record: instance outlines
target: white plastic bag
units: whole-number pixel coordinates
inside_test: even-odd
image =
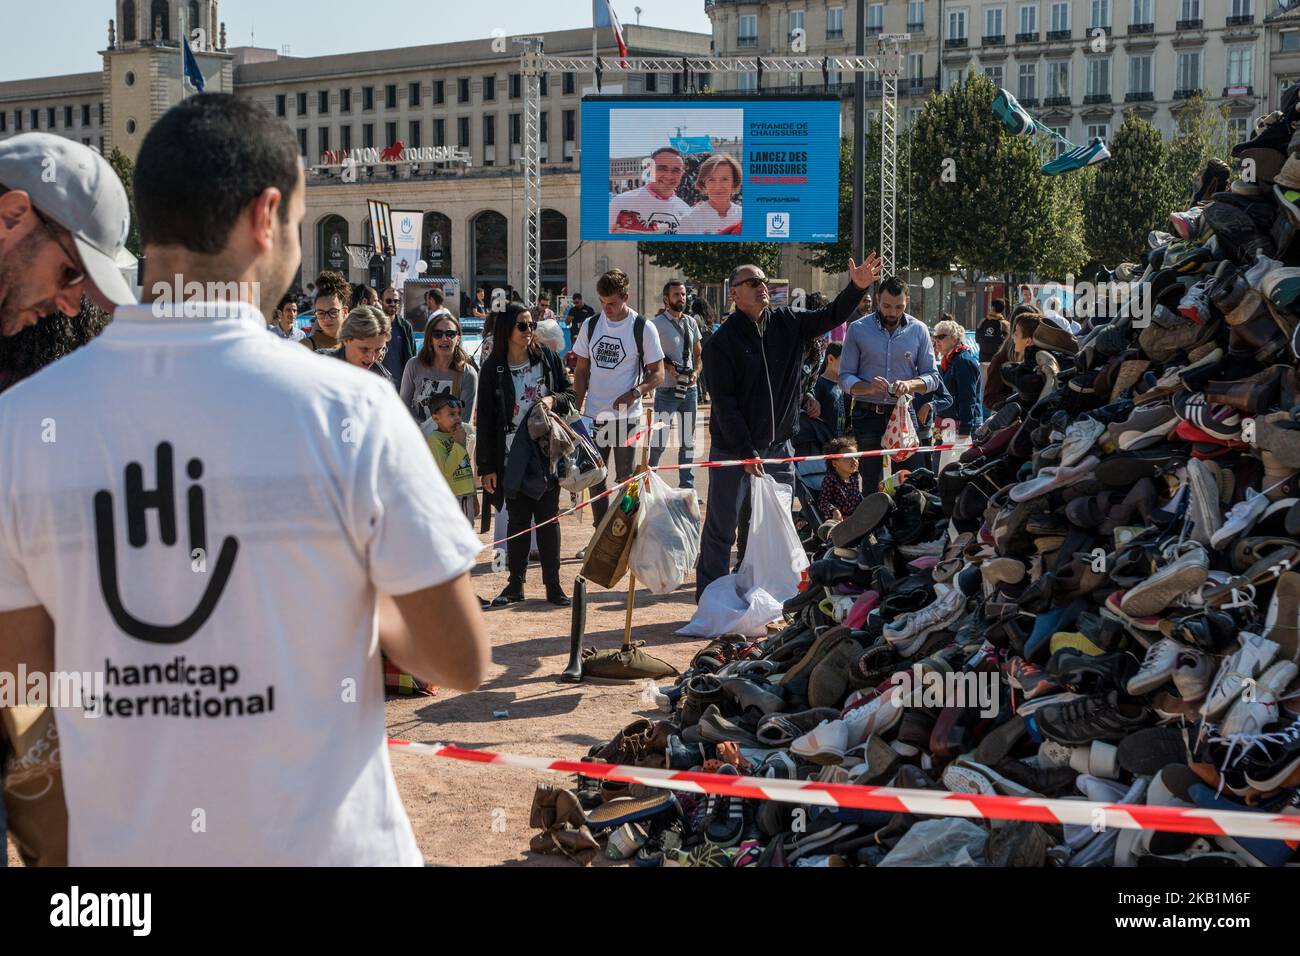
[[[808,565],[807,557],[794,528],[792,518],[792,490],[768,475],[750,481],[751,519],[745,557],[738,572],[712,581],[702,592],[696,612],[689,623],[676,633],[685,636],[715,637],[728,634],[739,634],[751,637],[763,636],[769,623],[782,617],[782,603],[797,594],[801,573]]]
[[[654,471],[648,473],[641,491],[635,537],[631,547],[628,565],[638,582],[656,594],[668,594],[680,587],[698,559],[702,521],[697,500],[693,489],[673,489]]]

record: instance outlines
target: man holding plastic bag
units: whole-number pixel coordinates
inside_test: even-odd
[[[803,357],[807,343],[852,318],[864,291],[881,276],[881,258],[874,254],[861,264],[849,263],[850,283],[830,304],[818,310],[797,310],[789,307],[771,308],[766,275],[755,265],[742,265],[733,271],[728,282],[736,308],[704,348],[704,365],[709,369],[712,410],[710,427],[712,461],[785,457],[791,454],[789,442],[796,428]],[[696,574],[696,602],[712,580],[728,575],[730,556],[742,507],[749,494],[749,476],[768,474],[783,484],[793,486],[793,466],[789,464],[764,466],[758,463],[710,470],[708,500]]]
[[[919,319],[907,314],[908,288],[898,277],[888,277],[880,285],[876,310],[851,324],[844,343],[840,366],[840,387],[845,396],[853,400],[852,429],[860,451],[889,447],[883,443],[892,418],[896,424],[891,437],[895,447],[916,447],[906,442],[907,424],[900,420],[905,404],[898,399],[933,391],[940,387],[941,378],[932,349],[928,329]],[[861,471],[864,495],[876,493],[883,469],[881,457],[861,458]],[[912,434],[915,439],[915,411],[908,408]]]

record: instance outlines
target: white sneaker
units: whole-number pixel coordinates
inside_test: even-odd
[[[1183,553],[1155,572],[1152,576],[1125,592],[1121,602],[1121,609],[1130,616],[1142,617],[1159,614],[1184,593],[1199,588],[1207,579],[1209,562],[1206,552],[1199,544],[1188,542],[1182,546]]]
[[[1172,681],[1181,699],[1189,703],[1197,703],[1203,700],[1212,682],[1215,671],[1214,657],[1198,649],[1186,646],[1180,646],[1172,675]]]
[[[952,586],[939,590],[940,586],[936,586],[937,599],[926,607],[906,615],[886,625],[884,629],[884,637],[902,657],[910,656],[920,648],[929,634],[942,629],[960,618],[966,606],[966,598],[959,588]]]
[[[901,720],[906,702],[909,695],[910,683],[903,683],[898,686],[897,691],[892,687],[867,703],[847,713],[842,719],[847,735],[847,747],[855,746],[868,738],[871,734],[881,734],[891,729]]]
[[[1248,531],[1258,521],[1270,504],[1268,496],[1249,488],[1246,493],[1246,499],[1233,506],[1225,516],[1222,526],[1210,536],[1210,545],[1218,550],[1234,538]]]
[[[898,550],[901,555],[912,559],[928,556],[942,556],[948,544],[947,536],[941,536],[933,541],[916,543],[911,545],[899,545]]]
[[[1216,467],[1193,457],[1187,461],[1187,472],[1191,490],[1188,513],[1192,521],[1191,539],[1208,546],[1212,541],[1213,535],[1221,529],[1223,520],[1220,504],[1220,492]]]
[[[819,764],[841,763],[848,746],[848,730],[843,720],[824,721],[807,734],[794,740],[790,745],[790,752],[811,762]]]
[[[1063,768],[1071,765],[1071,760],[1074,748],[1051,740],[1044,740],[1039,749],[1038,754],[1039,767],[1046,769]]]
[[[1202,716],[1207,720],[1218,720],[1241,694],[1248,680],[1252,681],[1260,676],[1277,655],[1280,646],[1256,634],[1243,632],[1237,636],[1241,646],[1237,651],[1224,659],[1202,707]]]
[[[1176,668],[1179,651],[1185,646],[1173,639],[1163,638],[1150,646],[1138,672],[1128,681],[1127,690],[1130,695],[1141,696],[1159,687],[1171,678]]]
[[[1267,726],[1280,719],[1279,697],[1300,673],[1300,667],[1288,660],[1275,663],[1264,672],[1253,685],[1247,684],[1242,693],[1228,711],[1221,728],[1221,734],[1226,738],[1258,736]]]
[[[1072,423],[1067,427],[1063,441],[1060,464],[1064,466],[1073,466],[1083,459],[1093,447],[1100,436],[1106,432],[1107,426],[1093,419],[1083,418]]]

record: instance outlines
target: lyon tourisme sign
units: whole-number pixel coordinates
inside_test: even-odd
[[[372,147],[326,151],[321,154],[321,167],[338,167],[351,164],[360,165],[394,165],[402,163],[455,163],[471,165],[471,156],[468,150],[448,146],[409,148],[399,141],[383,149]]]

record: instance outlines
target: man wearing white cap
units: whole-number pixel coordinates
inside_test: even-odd
[[[9,336],[57,311],[72,317],[79,313],[83,292],[105,311],[136,302],[116,260],[124,248],[130,226],[129,201],[120,180],[108,162],[97,152],[63,137],[42,133],[28,133],[0,142],[0,335]]]

